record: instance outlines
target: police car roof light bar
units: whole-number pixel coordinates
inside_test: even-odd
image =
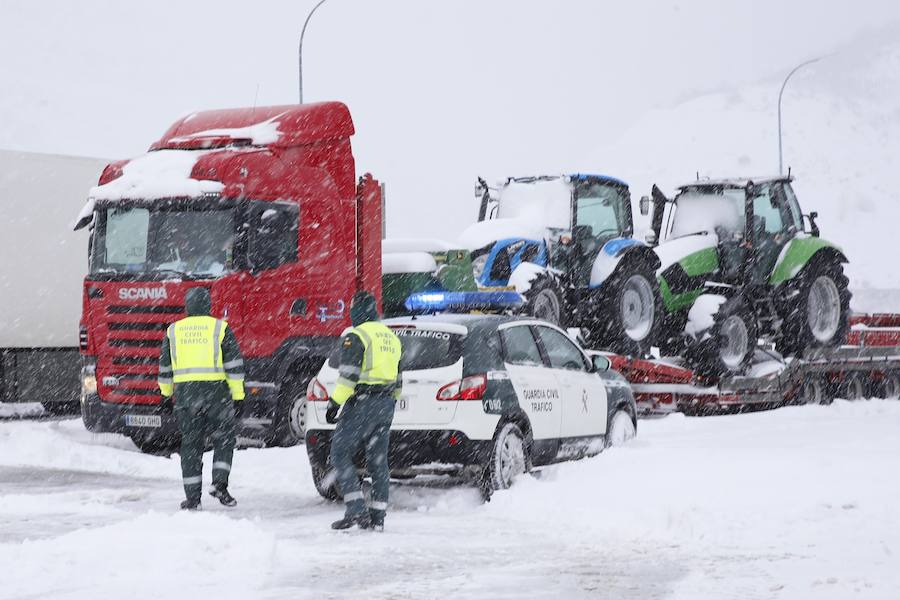
[[[453,312],[490,311],[512,310],[521,307],[524,303],[524,298],[515,291],[483,291],[465,292],[429,291],[410,294],[405,301],[406,309],[413,313]]]

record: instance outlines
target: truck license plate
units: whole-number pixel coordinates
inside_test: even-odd
[[[155,415],[135,415],[127,414],[125,417],[125,422],[126,426],[135,427],[142,427],[157,428],[161,427],[161,416]]]
[[[396,401],[395,407],[395,411],[405,411],[409,409],[409,398],[402,397]]]

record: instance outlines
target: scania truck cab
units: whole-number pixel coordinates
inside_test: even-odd
[[[368,289],[381,299],[381,188],[369,174],[357,181],[350,139],[355,130],[348,109],[339,102],[202,112],[178,120],[142,157],[108,164],[79,218],[75,228],[90,227],[90,269],[84,283],[80,343],[84,361],[81,398],[83,419],[90,430],[126,433],[145,452],[174,448],[179,441],[174,416],[161,408],[156,381],[161,340],[168,325],[183,316],[186,291],[199,286],[210,289],[215,317],[226,320],[236,335],[245,359],[247,400],[238,435],[274,445],[296,444],[302,437],[307,381],[317,372],[349,320],[349,302],[355,290]]]

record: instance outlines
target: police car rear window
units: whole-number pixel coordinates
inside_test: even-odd
[[[463,343],[463,336],[456,334],[440,331],[409,327],[392,327],[393,331],[397,334],[401,342],[402,350],[400,367],[401,371],[412,371],[439,368],[452,365],[459,361],[462,355]],[[336,369],[340,366],[340,347],[329,356],[329,366]]]

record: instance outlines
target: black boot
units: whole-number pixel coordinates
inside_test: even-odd
[[[356,525],[362,529],[367,529],[371,527],[371,520],[368,513],[363,513],[358,515],[350,515],[332,523],[331,528],[335,530],[343,530],[348,529]]]
[[[381,510],[370,509],[369,514],[369,528],[377,532],[384,532],[384,525],[385,511]]]
[[[222,505],[229,507],[234,507],[237,503],[235,499],[229,493],[226,486],[222,485],[216,485],[208,492],[211,496],[218,499]]]
[[[183,510],[194,511],[199,511],[202,509],[200,499],[194,500],[186,500],[181,503],[179,507]]]

